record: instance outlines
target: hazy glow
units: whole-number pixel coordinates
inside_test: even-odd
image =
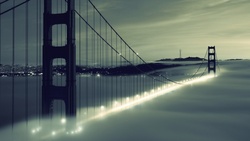
[[[81,132],[82,131],[82,127],[78,127],[76,131],[77,132]]]
[[[62,124],[65,124],[66,123],[66,119],[64,118],[62,118],[61,121]]]
[[[33,129],[32,132],[33,133],[35,133],[37,131]]]
[[[134,100],[129,100],[129,97],[125,98],[127,102],[122,104],[116,101],[113,102],[113,108],[109,109],[108,109],[105,111],[103,111],[99,114],[95,116],[91,117],[87,120],[79,121],[78,124],[79,125],[91,120],[100,118],[104,118],[103,117],[113,113],[122,111],[128,109],[132,107],[140,104],[149,100],[153,99],[157,97],[168,93],[184,86],[189,85],[191,84],[205,81],[214,77],[214,75],[209,75],[198,78],[190,79],[183,81],[181,85],[174,84],[172,85],[167,85],[170,87],[166,87],[164,84],[162,89],[160,86],[156,92],[153,88],[151,91],[151,94],[147,94],[147,92],[144,92],[144,96],[136,95]]]
[[[113,107],[116,107],[120,105],[119,102],[115,101],[114,100]]]
[[[101,106],[100,108],[102,112],[103,111],[105,110],[105,106]]]
[[[198,78],[188,79],[183,81],[177,82],[182,84],[162,85],[162,87],[158,87],[157,90],[153,89],[152,88],[151,93],[145,92],[142,93],[142,95],[138,94],[133,97],[135,98],[126,97],[125,100],[127,102],[121,103],[115,100],[113,103],[113,107],[109,108],[106,107],[102,105],[101,107],[100,105],[100,112],[95,115],[92,116],[84,119],[77,122],[77,124],[76,128],[70,131],[65,131],[65,129],[55,130],[51,132],[51,136],[54,136],[60,134],[58,133],[63,133],[69,135],[73,135],[82,132],[83,129],[82,126],[85,123],[93,120],[102,118],[111,114],[115,113],[128,109],[132,107],[140,104],[153,99],[159,96],[167,94],[170,92],[180,88],[187,85],[191,85],[195,83],[203,82],[215,77],[214,75],[208,75]],[[37,129],[32,129],[31,132],[32,134],[36,133],[42,129],[40,128],[35,128]],[[64,118],[60,120],[61,125],[66,123],[66,119]],[[50,136],[46,135],[45,138]]]
[[[136,95],[135,98],[135,99],[139,99],[140,97],[140,95]]]
[[[56,134],[55,130],[54,132],[53,130],[51,134],[53,135],[51,136],[53,136],[57,135]]]
[[[41,132],[41,127],[38,127],[33,129],[30,131],[34,134],[39,132],[40,130]]]
[[[126,102],[129,102],[130,100],[130,98],[128,96],[126,99]]]

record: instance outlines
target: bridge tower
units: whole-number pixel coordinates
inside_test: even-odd
[[[53,109],[53,100],[62,100],[65,105],[65,112],[67,117],[76,118],[76,72],[75,68],[76,64],[75,33],[75,16],[74,12],[75,4],[74,0],[66,0],[67,8],[66,12],[53,14],[52,11],[53,6],[52,3],[53,0],[44,0],[44,4],[43,33],[43,71],[42,94],[42,114],[45,118],[50,115]],[[53,59],[65,59],[66,70],[65,77],[66,77],[66,81],[64,86],[57,86],[53,85]],[[52,42],[57,40],[53,39],[52,32],[52,27],[56,25],[66,25],[67,30],[66,36],[67,40],[65,46],[52,46]]]
[[[216,73],[216,53],[215,46],[208,46],[208,72],[209,74],[212,70],[213,71],[215,75]]]

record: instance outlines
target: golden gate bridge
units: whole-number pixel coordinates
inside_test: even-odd
[[[24,1],[16,0],[3,0],[0,4],[0,91],[1,107],[6,107],[7,109],[2,108],[1,117],[1,126],[6,127],[11,126],[10,134],[17,135],[16,124],[25,120],[25,131],[32,134],[39,134],[42,140],[60,133],[69,134],[74,134],[79,133],[82,129],[81,125],[90,120],[96,119],[118,111],[124,110],[184,86],[205,80],[214,77],[214,75],[206,75],[212,71],[216,74],[216,57],[215,46],[209,46],[201,63],[192,66],[198,66],[198,69],[188,75],[184,80],[182,76],[175,80],[171,79],[165,72],[165,68],[177,67],[174,65],[169,65],[157,63],[148,63],[127,43],[90,0],[83,1],[81,0],[28,0]],[[47,132],[46,125],[49,123],[54,123],[47,126],[54,129],[45,134],[41,134],[42,130]],[[57,124],[61,124],[66,127],[57,126]]]

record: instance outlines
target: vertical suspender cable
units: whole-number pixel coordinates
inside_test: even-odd
[[[111,93],[108,91],[108,84],[111,84],[109,83],[110,77],[106,77],[105,80],[107,81],[103,84],[107,85],[105,87],[106,89],[106,93],[105,91],[106,95],[106,108],[108,105],[108,96],[109,98]],[[109,57],[108,53],[109,51],[107,45],[107,43],[105,49],[104,47],[105,51],[105,59],[106,57],[105,64],[106,68],[109,69],[110,67],[108,61]],[[105,22],[105,33],[106,33],[105,37],[106,39],[104,40],[108,41],[107,36],[107,32],[106,31],[107,31],[106,27],[107,23]]]
[[[59,28],[58,26],[58,33],[59,33],[57,41],[59,46],[62,46],[63,44],[63,35],[64,37],[63,32],[63,28],[62,23]],[[60,10],[58,6],[58,13],[61,12],[59,13],[63,13],[63,9],[62,2],[62,0],[60,5],[61,5]],[[63,79],[62,72],[60,71],[61,75],[60,76],[60,86],[64,85],[61,83],[63,83]],[[64,66],[62,65],[66,65],[67,64],[63,64],[63,59],[60,59],[60,69],[61,71],[61,68]],[[62,108],[63,104],[61,101],[60,105],[61,103],[61,117],[62,115]],[[59,36],[59,34],[61,38],[59,40]],[[59,6],[59,1],[58,4]],[[60,30],[59,29],[60,27]],[[59,32],[60,31],[60,34]]]
[[[95,68],[95,34],[93,31],[93,57],[92,55],[93,59],[93,68]],[[93,79],[93,87],[94,101],[94,111],[95,113],[96,99],[96,98],[95,94],[96,96],[95,91],[95,76]],[[95,28],[95,11],[94,10],[95,10],[93,7],[93,24],[94,30]]]
[[[99,44],[98,51],[99,51],[98,55],[99,53],[98,58],[99,56],[98,61],[100,64],[99,66],[101,70],[103,66],[102,62],[102,58],[101,60],[102,56],[102,52],[103,54],[102,49],[103,49],[102,44],[102,40],[100,37]],[[103,87],[102,83],[102,79],[100,77],[98,81],[99,81],[99,92],[98,90],[99,94],[99,98],[100,104],[99,102],[100,106],[103,102],[102,99],[106,96],[101,95],[104,94],[100,91],[102,91],[102,85]],[[102,37],[102,20],[100,15],[99,22],[100,22],[99,25],[100,34]],[[101,75],[100,73],[99,75]]]
[[[140,81],[141,87],[140,85],[141,91],[142,94],[144,91],[144,90],[143,87],[144,89],[143,85],[144,87],[143,83],[144,85],[143,76],[145,74],[141,73],[140,76]],[[142,64],[144,63],[140,61],[141,66]]]
[[[106,60],[108,56],[105,57],[104,54],[105,49],[104,46],[104,41],[102,41],[101,37],[100,40],[100,44],[101,42],[100,48],[101,46],[100,50],[101,48],[100,52],[101,50],[100,55],[100,61],[102,61],[101,65],[102,63],[101,67],[104,71],[105,67],[105,58]],[[102,99],[103,98],[102,102],[104,106],[105,105],[106,95],[105,91],[106,89],[103,77],[99,80],[101,80],[100,83],[100,84],[103,88],[103,93],[100,88],[100,93],[104,94],[103,95]],[[100,15],[100,34],[102,37],[102,18]],[[104,34],[105,36],[105,31]],[[105,40],[107,41],[106,38]]]
[[[139,79],[139,88],[140,94],[142,94],[141,83],[141,73],[138,75]],[[140,61],[138,58],[138,65],[140,65]],[[137,55],[138,57],[139,58],[139,55]]]
[[[25,26],[25,116],[26,126],[27,128],[28,120],[28,85],[29,87],[28,82],[28,52],[29,54],[28,50],[28,46],[29,36],[28,38],[29,34],[28,35],[29,31],[29,28],[28,30],[29,24],[29,17],[28,19],[29,15],[28,13],[29,11],[29,6],[27,1],[25,8],[26,23]]]
[[[220,72],[220,70],[219,57],[218,59],[217,54],[216,52],[215,55],[216,59],[215,57],[216,64]]]
[[[63,31],[63,27],[63,25],[60,25],[61,29],[60,28],[61,35],[60,33],[61,37],[61,47],[63,44],[63,37],[66,38],[66,37],[63,36],[67,36],[65,35],[66,31]],[[65,3],[64,8],[61,0],[61,2],[61,12],[62,14],[64,10],[67,11],[67,3]],[[63,64],[63,59],[60,59],[60,63],[62,68],[64,64],[64,66],[66,67],[66,60],[65,63]],[[60,81],[62,87],[63,84],[63,75],[61,74],[60,76],[61,80]],[[61,117],[63,113],[63,109],[62,106],[63,108],[63,103],[61,101]],[[64,29],[64,30],[68,30],[66,29]],[[66,104],[65,107],[66,109]],[[64,77],[66,77],[65,75]],[[64,83],[66,83],[65,81]]]
[[[112,104],[114,97],[114,88],[113,81],[114,83],[113,79],[114,81],[114,77],[111,77],[111,97],[110,101],[111,99],[110,106],[112,106]],[[114,65],[113,62],[114,64],[113,60],[114,56],[113,55],[113,51],[111,48],[110,52],[111,50],[111,70],[115,69],[114,68]],[[111,46],[113,46],[113,44],[112,35],[110,39],[111,43]],[[106,29],[107,39],[108,37],[108,33],[107,26],[107,22],[106,25]],[[107,46],[108,48],[108,45]]]
[[[129,94],[130,92],[129,97],[132,93],[132,87],[131,82],[132,84],[131,80],[132,76],[131,74],[129,77],[129,88],[130,86],[129,91],[130,89]],[[131,63],[131,51],[129,49],[129,60]]]
[[[97,35],[95,33],[96,38],[95,42],[96,40],[95,58],[96,57],[95,61],[95,65],[96,67],[94,68],[98,68],[99,54],[98,50],[99,52],[99,46],[100,48],[99,44],[99,40]],[[98,73],[97,71],[96,84],[96,92],[97,104],[99,107],[100,103],[100,94],[98,88],[99,88],[98,84],[99,86],[99,79],[97,78],[98,76],[99,71]],[[96,15],[96,28],[98,28],[98,18]]]
[[[127,85],[127,75],[129,74],[125,74],[124,77],[125,81],[124,79],[124,87],[125,99],[127,96],[127,88],[128,90]],[[127,58],[127,54],[126,47],[127,49],[126,43],[124,47],[125,49],[125,58]],[[127,65],[127,61],[125,65],[126,67]]]
[[[120,92],[121,104],[123,102],[122,99],[123,95],[122,88],[122,83],[123,85],[122,80],[123,76],[121,73],[120,80]],[[123,61],[121,55],[120,58],[120,67],[122,67],[123,63],[122,65]],[[120,42],[121,46],[120,44],[121,50],[120,54],[123,55],[122,48],[122,39]]]
[[[102,55],[103,53],[102,58],[104,64],[103,67],[104,65],[103,69],[107,70],[108,66],[107,61],[108,55],[107,57],[108,48],[106,48],[107,44],[105,44],[104,40],[103,43],[102,50],[103,48]],[[107,82],[108,78],[106,76],[104,80],[104,78],[102,78],[103,80],[103,86],[105,90],[104,92],[105,96],[105,100],[104,102],[106,107],[108,106],[107,104],[107,100],[110,93],[108,95],[108,86],[107,88],[108,80]],[[103,32],[104,30],[104,35],[102,36],[105,36],[105,41],[107,41],[106,30],[105,28],[106,22],[104,22],[104,27]],[[104,74],[106,75],[106,73]]]
[[[39,23],[39,6],[38,8],[39,3],[37,3],[41,0],[37,0],[36,3],[36,72],[37,74],[39,70],[38,69],[38,61],[39,59],[38,60],[39,53],[38,55],[39,45],[39,25],[38,27]],[[38,87],[40,87],[39,84],[39,76],[36,76],[36,92],[35,97],[36,103],[35,107],[36,106],[35,110],[36,108],[36,114],[38,121],[39,119],[39,110],[38,97],[39,93],[38,91]]]
[[[117,79],[118,75],[117,73],[116,78],[116,100],[117,102],[118,92],[118,87],[117,89],[118,85],[118,77]],[[117,61],[119,60],[117,60],[118,54],[116,54],[116,61],[115,59],[116,64],[116,68],[118,68],[119,70],[118,63]],[[116,37],[116,44],[115,48],[117,51],[117,34]],[[111,31],[111,38],[112,36],[112,29]]]
[[[110,97],[110,93],[108,91],[108,84],[110,84],[109,81],[109,77],[105,77],[105,81],[106,80],[104,84],[106,89],[105,93],[106,95],[106,99],[105,97],[106,102],[105,100],[106,105],[105,105],[107,108],[108,104],[108,98]],[[106,43],[105,45],[107,46],[104,46],[105,52],[105,69],[108,70],[109,66],[108,61],[110,56],[108,56],[109,49],[108,48]],[[107,39],[104,39],[108,42],[106,30],[105,30],[104,34],[105,32],[105,38]],[[106,23],[106,21],[104,25],[108,24]]]
[[[52,40],[54,37],[53,36],[56,36],[56,46],[59,46],[59,26],[56,26],[56,33],[55,31],[56,35],[54,35],[53,31],[53,27],[52,29]],[[55,3],[56,7],[56,13],[59,13],[59,0],[56,0],[56,5]],[[54,75],[55,78],[56,76],[55,80],[56,78],[56,83],[55,83],[58,87],[59,83],[59,80],[58,75]],[[53,63],[52,61],[53,65],[52,63],[52,67],[54,65],[56,65],[56,67],[59,67],[59,59],[56,59],[56,63],[55,61],[56,64],[54,64],[54,61]],[[57,103],[55,106],[59,106]],[[62,8],[62,3],[61,6]],[[57,73],[59,73],[58,71]]]
[[[0,15],[0,69],[2,66],[1,67],[2,63],[2,33],[1,35],[2,31],[2,19]],[[2,84],[1,75],[0,77],[0,100],[1,98],[2,88]],[[0,12],[1,10],[1,4],[0,6]]]
[[[137,89],[136,87],[137,91],[136,93],[139,94],[139,77],[140,73],[139,75],[140,72],[138,72],[136,79],[136,85]],[[137,54],[135,54],[136,60],[136,64],[134,65],[138,66],[138,58]]]
[[[42,23],[41,25],[42,21],[42,2],[43,1],[39,0],[40,4],[39,2],[39,17],[40,21],[38,25],[39,25],[39,52],[38,56],[39,54],[38,60],[39,58],[39,64],[41,70],[41,66],[42,60],[41,62],[42,58],[42,53],[41,55],[42,51]],[[40,126],[41,118],[41,107],[40,109],[41,105],[41,99],[40,101],[41,97],[41,91],[42,93],[41,88],[42,87],[40,87],[39,88],[39,92],[38,90],[39,94],[38,100],[39,116],[39,124]],[[39,76],[39,86],[40,86],[41,86],[42,78],[43,77]]]
[[[79,68],[81,68],[81,62],[82,64],[81,59],[82,59],[81,56],[81,20],[79,20],[79,32],[78,30],[79,34],[79,40],[78,38],[79,42]],[[81,81],[81,77],[82,76],[78,75],[79,81],[79,86],[78,84],[79,90],[79,115],[81,118],[81,106],[82,108],[81,103],[81,93],[82,95],[81,90],[81,86],[82,88]],[[81,13],[81,0],[79,0],[79,10]]]
[[[56,46],[59,46],[59,26],[56,26],[56,35],[52,35],[52,39],[54,38],[53,36],[56,36]],[[57,111],[53,110],[54,111],[55,111],[58,115],[59,117],[59,112],[61,116],[62,114],[62,110],[60,109],[61,107],[60,103],[53,103],[53,108],[56,108],[56,110],[58,106],[58,111],[59,109],[58,114]],[[52,77],[56,77],[53,79],[53,83],[55,78],[56,79],[56,83],[55,83],[58,87],[59,85],[59,75],[55,75]],[[56,0],[56,13],[59,13],[59,0]],[[58,68],[55,70],[58,70],[59,64],[59,58],[58,60],[57,58],[55,63],[56,63],[55,65],[53,61],[52,63],[54,64],[51,64],[56,66],[54,67]],[[53,27],[52,30],[52,34],[54,34],[53,31]],[[62,8],[62,3],[61,6]],[[58,73],[60,72],[55,72]],[[53,117],[53,114],[52,115]]]
[[[86,69],[89,69],[88,64],[88,59],[89,61],[88,54],[88,35],[89,37],[88,32],[88,26],[86,23],[86,49],[85,54],[86,52],[85,56],[86,54],[86,61],[85,59],[86,63]],[[88,114],[88,105],[89,107],[88,98],[89,100],[88,93],[88,76],[86,79],[86,97],[87,111]],[[86,1],[86,5],[87,15],[87,23],[88,21],[88,17],[89,19],[88,14],[88,1]]]
[[[133,90],[134,95],[136,93],[135,84],[135,77],[136,79],[135,74],[133,74],[133,76],[132,80],[133,78],[132,83],[132,84],[133,89],[132,87]],[[133,64],[135,64],[134,56],[134,52],[132,55],[133,55],[133,59],[131,60],[133,60]]]
[[[107,50],[105,47],[104,41],[100,38],[100,42],[102,42],[101,47],[101,51],[102,49],[101,54],[101,59],[100,59],[102,62],[102,67],[100,67],[104,70],[106,69],[106,65],[105,58],[109,56],[105,56],[105,55],[104,51]],[[107,106],[106,103],[107,96],[106,89],[107,91],[106,83],[105,84],[106,76],[105,78],[103,77],[101,79],[102,81],[101,82],[103,89],[103,96],[104,94],[103,105],[106,106]],[[100,31],[104,30],[103,33],[103,35],[106,42],[107,40],[105,36],[105,27],[103,30],[102,25],[101,23],[100,26],[101,24],[100,29],[101,27]],[[102,20],[100,15],[100,21],[102,24],[101,20]],[[100,34],[102,35],[102,31]],[[105,21],[104,24],[105,26]],[[105,74],[104,72],[103,74]]]
[[[102,48],[101,55],[101,59],[103,63],[102,64],[102,69],[105,70],[106,70],[107,67],[106,64],[106,60],[105,60],[107,56],[106,57],[105,52],[107,49],[105,47],[105,43],[100,37],[101,42],[102,40],[102,44],[101,48],[102,46],[101,50]],[[101,78],[102,82],[101,82],[103,89],[103,93],[104,97],[103,104],[104,106],[108,106],[106,104],[107,97],[108,95],[106,91],[107,89],[106,85],[108,84],[105,83],[107,79],[108,78],[104,77]],[[105,22],[103,22],[104,24],[104,28],[102,27],[103,25],[101,27],[105,41],[107,41],[105,32]],[[105,74],[106,71],[102,74],[104,74],[106,77],[106,72]],[[101,16],[100,19],[101,21]]]
[[[61,25],[57,25],[56,32],[57,32],[56,37],[56,42],[58,46],[61,46],[63,41],[62,42],[64,35],[65,37],[65,33],[63,29],[62,24]],[[60,1],[57,1],[57,13],[62,13],[62,12],[64,8],[66,12],[67,6],[66,8],[67,2],[64,2],[64,5],[62,0],[58,0]],[[65,66],[66,68],[66,60],[64,65],[63,63],[63,59],[62,58],[58,58],[57,60],[56,58],[56,67],[58,68],[57,70],[58,72],[56,73],[61,73],[61,68]],[[56,116],[60,117],[61,119],[63,116],[63,102],[61,101],[58,102],[56,106],[58,107],[58,112]],[[56,76],[57,84],[58,86],[62,86],[62,78],[63,78],[62,74]],[[60,38],[59,36],[60,34]],[[62,7],[59,7],[60,6]]]
[[[14,124],[14,117],[15,107],[14,109],[15,104],[14,101],[15,103],[14,99],[15,89],[14,83],[15,79],[14,75],[15,71],[14,67],[15,61],[15,9],[13,9],[12,14],[12,22],[13,20],[12,27],[12,103],[11,101],[12,105],[12,132],[13,134]],[[15,0],[13,0],[13,8],[15,5]]]
[[[140,95],[142,95],[142,84],[141,77],[142,73],[140,73],[138,77],[139,77],[139,87]],[[140,59],[139,59],[138,63],[139,66],[141,64]],[[138,53],[137,57],[138,55],[138,59],[139,57],[139,55]]]

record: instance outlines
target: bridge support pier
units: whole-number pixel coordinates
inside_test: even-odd
[[[210,74],[211,71],[215,72],[213,73],[216,74],[216,53],[215,46],[208,46],[208,73]]]
[[[51,113],[53,109],[53,100],[62,100],[65,105],[65,110],[66,116],[75,119],[76,117],[76,69],[75,71],[76,63],[75,34],[75,18],[74,9],[75,5],[74,0],[67,0],[67,11],[64,13],[59,13],[53,14],[52,11],[53,6],[52,3],[53,0],[44,0],[44,6],[43,39],[44,37],[43,44],[43,71],[42,94],[42,113],[43,117],[48,117]],[[66,79],[65,86],[57,86],[53,85],[53,59],[65,59],[65,65],[66,70],[65,75]],[[52,27],[56,25],[66,25],[67,30],[66,36],[67,40],[66,45],[62,46],[53,46],[52,43],[57,40],[53,38],[52,31]]]

